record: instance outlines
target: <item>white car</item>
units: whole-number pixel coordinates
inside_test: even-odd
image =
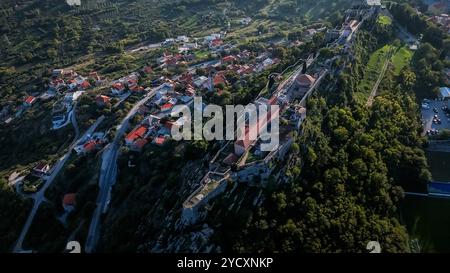
[[[430,108],[430,106],[428,104],[424,103],[422,103],[422,108],[426,110],[429,110]]]

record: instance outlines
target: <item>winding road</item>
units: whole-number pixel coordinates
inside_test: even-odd
[[[27,219],[23,227],[18,239],[15,244],[13,248],[13,253],[27,252],[22,249],[22,245],[31,225],[36,214],[42,202],[46,202],[45,194],[46,190],[50,187],[61,170],[62,170],[72,151],[78,142],[80,140],[88,135],[93,133],[97,127],[103,120],[105,116],[100,116],[96,121],[85,133],[81,138],[76,138],[73,142],[68,148],[67,152],[63,156],[59,158],[54,167],[51,174],[46,179],[45,177],[45,182],[41,189],[31,197],[35,200],[34,201],[33,206]],[[78,126],[74,115],[72,115],[72,121],[77,132]]]

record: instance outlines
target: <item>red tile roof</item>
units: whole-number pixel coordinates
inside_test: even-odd
[[[130,90],[135,92],[142,91],[145,89],[142,87],[140,87],[136,85],[134,85],[134,86],[130,88]]]
[[[309,87],[310,86],[314,83],[316,79],[313,77],[307,74],[303,74],[299,76],[298,76],[296,80],[301,86],[305,86]]]
[[[32,104],[36,101],[36,97],[32,96],[28,96],[25,101],[27,104]]]
[[[72,193],[64,195],[63,200],[63,205],[69,206],[73,206],[76,205],[76,193]]]
[[[232,62],[236,60],[236,58],[234,56],[230,55],[225,57],[221,60],[224,62]]]
[[[97,144],[95,140],[91,140],[87,142],[83,145],[83,147],[86,152],[90,152],[96,149],[96,146]]]
[[[82,88],[85,89],[89,88],[91,86],[89,82],[87,81],[83,81],[83,83],[81,85]]]
[[[154,141],[155,141],[155,144],[159,145],[163,145],[165,143],[166,139],[164,136],[160,136],[156,137]]]
[[[262,128],[264,128],[266,124],[268,124],[275,118],[279,116],[279,111],[273,112],[270,110],[268,110],[266,119],[265,117],[260,116],[257,122],[251,126],[245,128],[245,133],[242,139],[236,141],[235,144],[240,146],[244,148],[244,149],[248,149],[250,146],[256,139],[252,139],[249,137],[253,137],[253,133],[258,139],[260,133],[261,133]]]
[[[137,140],[138,139],[143,138],[146,132],[147,132],[147,128],[143,126],[141,126],[131,132],[126,136],[126,140],[133,142]]]
[[[97,103],[105,103],[109,102],[111,98],[107,96],[103,95],[99,95],[95,97],[97,98],[96,99]]]
[[[172,103],[167,103],[163,105],[160,107],[161,112],[162,111],[166,111],[170,109],[174,106]]]
[[[212,39],[211,44],[213,46],[218,46],[223,44],[223,40],[218,38],[213,40]]]
[[[189,83],[191,83],[193,79],[193,75],[190,73],[185,73],[181,75],[179,79],[180,82]]]
[[[226,85],[227,83],[227,82],[223,74],[221,73],[217,73],[214,77],[213,82],[214,86],[219,85],[217,84],[222,84]]]
[[[112,87],[113,88],[117,90],[123,90],[125,88],[123,84],[119,82],[117,82],[113,84]]]
[[[195,90],[192,88],[187,88],[185,92],[186,95],[190,96],[194,96],[195,94]]]

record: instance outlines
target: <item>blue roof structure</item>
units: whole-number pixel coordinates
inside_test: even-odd
[[[440,91],[440,96],[443,98],[450,98],[450,88],[446,87],[442,87],[438,90]]]
[[[428,185],[428,190],[429,194],[444,195],[446,195],[450,197],[450,183],[434,182],[430,182]]]

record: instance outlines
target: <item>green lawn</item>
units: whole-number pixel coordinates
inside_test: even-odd
[[[402,203],[400,207],[402,223],[406,225],[411,239],[418,239],[421,248],[421,252],[450,252],[450,199],[443,199],[408,196]]]
[[[387,26],[392,24],[392,19],[389,17],[384,15],[380,15],[378,18],[377,22],[381,25],[385,25]]]
[[[426,152],[426,154],[430,168],[430,170],[432,174],[433,180],[447,182],[445,181],[450,181],[450,153],[436,152]]]
[[[389,51],[394,47],[391,45],[386,45],[381,48],[373,52],[365,69],[364,74],[364,78],[359,82],[358,87],[358,93],[354,94],[358,102],[364,103],[366,102],[372,90],[373,86],[377,80],[381,69],[388,56]]]
[[[196,59],[204,59],[208,57],[209,53],[209,51],[205,50],[200,50],[195,52]]]
[[[409,64],[413,55],[413,53],[407,46],[403,46],[396,51],[392,58],[392,62],[394,66],[394,71],[395,75],[399,75],[402,69]]]
[[[388,44],[377,50],[371,55],[368,63],[365,69],[364,78],[359,82],[358,87],[359,92],[355,94],[357,101],[364,103],[368,98],[373,87],[379,76],[381,68],[387,59],[391,50],[395,50],[393,55],[390,60],[394,67],[394,74],[398,76],[402,69],[409,64],[414,53],[405,46],[396,49],[395,46]]]

